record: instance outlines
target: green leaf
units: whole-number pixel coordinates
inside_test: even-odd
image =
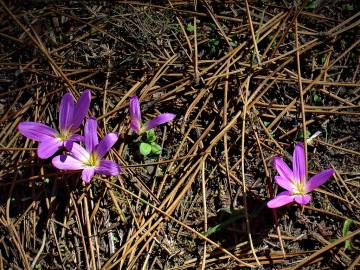
[[[270,123],[269,121],[263,121],[265,127],[267,127],[271,124]]]
[[[297,136],[298,139],[304,139],[304,130],[300,130]],[[309,139],[311,135],[312,134],[308,131],[307,130],[306,139]]]
[[[161,148],[162,150],[161,146],[154,142],[152,142],[151,145],[151,152],[156,155],[159,155],[161,152]]]
[[[150,143],[154,142],[156,139],[156,134],[154,130],[155,129],[151,129],[147,131],[146,132],[147,142]]]
[[[213,234],[222,230],[223,228],[222,224],[217,224],[219,225],[216,225],[212,227],[211,227],[204,233],[204,237],[205,236],[207,237]]]
[[[354,10],[354,6],[351,4],[345,4],[344,6],[343,4],[343,9],[347,11],[353,11]]]
[[[326,59],[326,55],[325,54],[321,54],[320,57],[320,63],[323,64],[324,64]]]
[[[141,142],[139,146],[140,153],[144,156],[145,156],[149,155],[152,149],[151,145],[147,143]]]
[[[289,36],[291,40],[295,40],[296,36],[295,32],[291,32],[290,31]]]
[[[194,26],[190,23],[189,22],[186,26],[186,30],[191,33],[195,32],[194,31]]]
[[[314,96],[313,94],[313,99],[316,104],[321,103],[321,97],[320,96],[315,94]]]
[[[347,236],[349,231],[350,225],[351,225],[353,221],[350,219],[346,219],[344,223],[342,231],[343,237]],[[349,249],[351,246],[351,239],[349,239],[345,241],[345,249]]]
[[[304,8],[306,10],[312,10],[316,8],[316,0],[312,0],[314,1],[309,1]]]
[[[238,46],[238,42],[237,41],[233,39],[233,40],[230,41],[230,46],[231,44],[232,48],[234,48]]]
[[[231,208],[225,207],[226,208],[221,208],[217,211],[222,212],[229,214],[232,214],[232,212]]]
[[[213,30],[215,30],[217,27],[215,23],[209,23],[209,27]]]
[[[232,215],[226,220],[225,221],[218,224],[214,226],[209,228],[206,232],[203,233],[203,235],[208,237],[209,236],[213,234],[223,230],[224,229],[230,224],[238,220],[244,216],[240,214],[235,214],[233,215]]]

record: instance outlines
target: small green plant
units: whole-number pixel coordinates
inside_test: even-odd
[[[313,96],[313,102],[316,104],[320,104],[321,102],[321,97],[319,95],[315,94]]]
[[[314,10],[316,7],[316,0],[312,0],[310,1],[305,5],[304,9],[307,10]]]
[[[160,154],[162,149],[161,146],[156,143],[156,135],[154,130],[152,129],[147,131],[146,132],[146,137],[145,141],[141,141],[139,145],[139,150],[141,154],[141,155],[146,156],[150,154],[158,155]]]
[[[326,59],[326,55],[325,54],[321,54],[320,57],[320,64],[324,65],[322,64],[324,64]]]
[[[210,38],[208,41],[208,47],[209,47],[212,54],[214,54],[219,51],[219,48],[220,42],[219,38]]]
[[[237,47],[238,45],[238,41],[236,39],[236,35],[233,35],[231,39],[230,44],[232,47],[233,48]]]
[[[190,33],[193,33],[195,29],[194,30],[194,26],[190,23],[189,22],[186,26],[186,30]]]
[[[353,221],[350,219],[346,219],[343,225],[342,233],[343,237],[347,236],[349,231],[349,229]],[[351,247],[351,239],[349,239],[345,241],[345,247],[343,248],[347,249],[350,249]]]
[[[161,152],[161,146],[156,143],[156,134],[154,128],[162,124],[172,121],[176,115],[171,113],[164,113],[159,115],[153,119],[147,122],[143,126],[141,114],[139,98],[136,96],[132,96],[130,100],[129,108],[130,116],[131,123],[130,124],[131,129],[140,136],[141,136],[141,140],[139,146],[139,151],[141,155],[146,156],[150,154],[159,155]]]
[[[342,6],[343,10],[348,11],[353,11],[354,10],[354,6],[351,4],[345,4]]]
[[[304,138],[304,130],[300,130],[297,135],[297,139],[299,140],[303,140]],[[306,133],[306,139],[309,139],[311,135],[311,134],[308,130]]]
[[[234,210],[227,208],[221,208],[220,211],[227,215],[227,219],[226,220],[215,225],[209,228],[207,228],[209,229],[202,234],[207,237],[211,235],[219,232],[224,230],[230,224],[231,224],[240,219],[244,216],[242,212],[238,210]]]

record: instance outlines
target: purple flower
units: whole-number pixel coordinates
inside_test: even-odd
[[[270,208],[276,208],[285,205],[294,201],[301,205],[309,204],[311,197],[308,193],[323,184],[333,175],[334,171],[333,169],[329,169],[322,171],[314,176],[308,181],[306,181],[306,164],[303,144],[299,143],[295,146],[295,149],[293,155],[293,169],[292,171],[281,158],[275,156],[274,163],[275,167],[279,175],[275,176],[275,182],[287,191],[280,192],[274,199],[270,200],[266,205]]]
[[[176,116],[175,114],[169,113],[164,113],[159,115],[142,126],[142,121],[141,117],[140,104],[139,100],[137,96],[132,96],[130,99],[129,108],[131,123],[130,121],[130,126],[133,131],[140,135],[141,134],[151,129],[168,122],[172,121]]]
[[[28,121],[19,123],[18,129],[21,134],[28,138],[39,142],[37,150],[37,154],[41,159],[45,159],[51,156],[63,146],[70,151],[74,141],[81,141],[83,138],[75,133],[81,124],[89,109],[91,98],[91,94],[89,90],[86,90],[80,97],[77,103],[74,105],[74,100],[70,93],[64,95],[61,100],[59,115],[59,131],[56,130],[42,123]]]
[[[97,128],[97,123],[96,119],[91,117],[86,122],[84,130],[84,137],[85,149],[77,143],[74,143],[69,155],[65,155],[55,156],[52,160],[53,167],[63,170],[82,170],[82,180],[87,183],[90,182],[95,173],[111,176],[119,175],[121,169],[118,164],[110,160],[104,160],[102,159],[115,143],[119,136],[115,133],[109,133],[98,143]]]

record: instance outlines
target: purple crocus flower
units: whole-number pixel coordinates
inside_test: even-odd
[[[118,164],[110,160],[103,160],[103,158],[115,143],[119,136],[115,133],[109,133],[98,143],[97,128],[97,122],[95,118],[91,117],[86,122],[84,130],[84,137],[85,149],[77,143],[74,143],[69,155],[65,155],[55,156],[52,160],[53,167],[63,170],[82,170],[82,180],[87,183],[90,182],[95,173],[111,176],[119,175],[121,169]]]
[[[277,208],[292,202],[294,201],[301,205],[309,204],[311,197],[308,193],[323,184],[333,175],[334,171],[333,169],[327,169],[311,177],[309,181],[306,181],[306,167],[305,154],[303,144],[299,143],[295,147],[292,164],[293,164],[293,169],[292,171],[280,157],[275,157],[274,162],[275,167],[279,175],[275,176],[275,182],[287,191],[280,192],[274,199],[270,200],[266,205],[270,208]]]
[[[91,100],[91,94],[89,90],[86,90],[80,97],[77,103],[74,105],[74,99],[70,93],[65,94],[61,99],[59,115],[59,131],[56,130],[42,123],[28,121],[19,123],[18,129],[21,134],[28,138],[39,142],[37,150],[37,155],[42,159],[49,158],[63,146],[70,151],[74,141],[82,141],[82,136],[75,134],[76,131],[80,126],[89,108]]]
[[[142,121],[141,117],[140,104],[138,97],[134,95],[130,99],[129,108],[131,123],[130,121],[130,126],[133,131],[140,135],[141,134],[151,129],[168,122],[172,121],[176,116],[175,114],[171,113],[164,113],[159,115],[142,126]]]

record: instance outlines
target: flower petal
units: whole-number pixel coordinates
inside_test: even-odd
[[[129,106],[130,122],[130,126],[136,133],[140,133],[141,127],[141,117],[140,104],[139,100],[137,96],[132,96],[130,99]]]
[[[96,169],[96,171],[97,173],[110,176],[114,176],[119,175],[121,171],[121,167],[116,163],[110,160],[101,160],[99,165]]]
[[[109,133],[104,137],[96,147],[95,151],[97,152],[100,159],[103,158],[110,149],[116,142],[118,139],[118,135],[115,133]]]
[[[82,178],[85,183],[89,183],[94,175],[95,171],[95,168],[85,168],[82,172]]]
[[[53,155],[62,147],[63,143],[59,140],[55,138],[50,138],[40,142],[37,149],[37,153],[38,157],[42,159],[46,159],[52,156]]]
[[[175,114],[171,113],[163,113],[146,123],[145,128],[143,129],[148,130],[154,128],[162,124],[172,121],[176,116]]]
[[[294,198],[297,203],[301,205],[303,205],[308,204],[311,200],[311,196],[307,194],[303,195],[295,195]]]
[[[84,136],[76,134],[72,135],[68,140],[70,140],[74,142],[78,141],[80,142],[84,141]]]
[[[66,149],[66,150],[70,151],[72,150],[73,142],[82,141],[84,141],[84,137],[80,135],[76,134],[73,135],[68,139],[64,141],[64,145]]]
[[[140,134],[141,130],[141,122],[138,121],[134,119],[132,119],[130,123],[130,128],[135,132],[138,134]]]
[[[90,153],[80,145],[77,143],[73,143],[71,151],[71,155],[76,159],[82,163],[87,163],[89,161],[90,157]]]
[[[72,123],[72,120],[74,112],[74,100],[71,94],[69,93],[68,93],[64,95],[61,100],[59,112],[59,128],[60,130],[64,130],[69,129]]]
[[[281,187],[291,192],[295,188],[293,184],[286,178],[284,178],[280,176],[275,176],[275,182]]]
[[[20,122],[18,126],[18,129],[21,134],[26,137],[33,140],[37,141],[41,141],[46,140],[50,138],[54,138],[57,133],[57,131],[50,127],[44,124],[40,123],[27,121],[28,122]]]
[[[330,179],[330,178],[334,173],[335,171],[332,169],[329,169],[322,171],[319,173],[310,178],[308,182],[306,184],[306,192],[310,192],[314,190],[316,188],[320,186]]]
[[[92,152],[94,151],[97,144],[98,144],[97,127],[97,121],[94,117],[90,117],[86,122],[84,130],[84,137],[85,147],[88,152]]]
[[[294,201],[294,195],[293,197],[289,191],[284,191],[280,193],[279,193],[276,197],[268,202],[267,201],[267,206],[270,208],[277,208],[292,202]]]
[[[281,178],[286,179],[290,182],[294,181],[294,175],[290,168],[288,166],[280,157],[275,157],[274,160],[274,165]]]
[[[80,170],[84,169],[84,166],[82,162],[78,160],[71,156],[67,155],[58,155],[60,156],[55,156],[52,160],[52,165],[57,168],[63,170]]]
[[[139,119],[137,120],[141,121],[141,116],[140,105],[139,98],[135,95],[130,98],[129,109],[131,119],[132,118]]]
[[[293,154],[293,162],[292,160],[293,166],[293,173],[295,177],[295,179],[294,180],[299,182],[304,181],[305,181],[306,177],[306,169],[305,152],[304,147],[302,143],[297,143],[299,144],[296,144]]]
[[[86,115],[89,109],[91,101],[91,93],[89,90],[85,90],[81,96],[79,98],[77,103],[76,103],[73,115],[72,124],[72,129],[74,130],[78,129]]]
[[[73,146],[73,141],[71,140],[65,140],[63,144],[64,144],[64,146],[67,151],[71,151]]]

